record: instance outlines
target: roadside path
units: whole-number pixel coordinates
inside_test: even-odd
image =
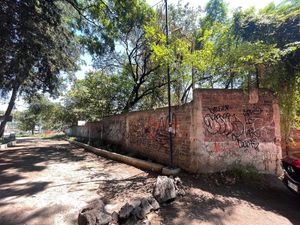
[[[134,178],[141,175],[146,175],[143,171],[130,166],[94,156],[94,155],[72,145],[65,141],[34,139],[25,139],[18,142],[16,147],[0,151],[0,225],[62,225],[77,224],[77,215],[80,210],[87,202],[100,197],[97,193],[99,185],[111,180],[115,181]]]
[[[85,151],[81,148],[71,145],[67,142],[59,140],[25,139],[19,141],[16,147],[3,150],[0,150],[0,225],[76,225],[79,210],[88,202],[101,197],[107,205],[107,210],[111,212],[118,209],[127,201],[132,198],[150,195],[156,175],[138,169],[121,163],[99,157]],[[195,176],[183,173],[180,175],[186,190],[186,196],[178,198],[170,204],[163,206],[157,213],[151,213],[148,217],[152,225],[201,225],[206,224],[235,225],[281,225],[300,224],[300,199],[292,194],[276,179],[270,180],[272,188],[263,188],[259,186],[250,187],[246,184],[238,184],[228,185],[219,183],[213,175]]]

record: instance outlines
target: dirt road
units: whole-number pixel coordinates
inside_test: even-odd
[[[26,139],[19,142],[16,147],[0,151],[0,225],[61,225],[77,224],[77,216],[79,211],[87,202],[100,197],[107,203],[107,210],[112,211],[119,209],[123,203],[129,199],[150,194],[155,180],[155,175],[124,164],[101,158],[69,144],[65,141],[33,139]],[[186,174],[181,174],[181,178],[186,186],[187,194],[168,205],[163,206],[158,212],[150,214],[149,218],[154,225],[165,224],[191,225],[196,224],[270,224],[275,225],[300,224],[300,201],[293,195],[277,180],[272,181],[272,188],[249,187],[245,185],[221,185],[210,177],[197,177]]]

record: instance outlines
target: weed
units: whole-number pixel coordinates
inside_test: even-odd
[[[230,169],[232,170],[226,171],[234,177],[239,181],[243,183],[252,184],[258,184],[262,182],[262,176],[258,171],[253,165],[250,164],[245,166],[243,165],[235,165]]]

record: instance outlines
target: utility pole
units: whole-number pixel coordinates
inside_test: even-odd
[[[168,129],[169,137],[170,161],[170,165],[172,168],[173,164],[173,150],[172,129],[172,120],[171,101],[171,91],[170,76],[170,72],[169,61],[167,64],[167,72],[168,90],[168,119],[169,125]],[[168,5],[167,0],[163,0],[165,1],[165,13],[166,37],[166,41],[167,47],[169,44],[169,39],[168,20]]]

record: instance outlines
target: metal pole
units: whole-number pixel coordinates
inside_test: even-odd
[[[171,93],[170,74],[170,70],[169,63],[168,61],[167,67],[167,71],[168,89],[168,118],[169,126],[168,128],[169,136],[170,160],[170,165],[172,168],[173,164],[173,149],[172,130],[172,121],[171,102]],[[165,0],[165,11],[166,29],[166,41],[167,47],[169,44],[169,39],[168,20],[168,7],[167,0]]]
[[[191,70],[192,74],[192,90],[194,93],[195,85],[195,76],[194,78],[195,75],[194,74],[195,72],[193,64],[192,65],[192,72]],[[194,51],[195,46],[194,41],[192,38],[191,45],[191,53],[195,52]]]

